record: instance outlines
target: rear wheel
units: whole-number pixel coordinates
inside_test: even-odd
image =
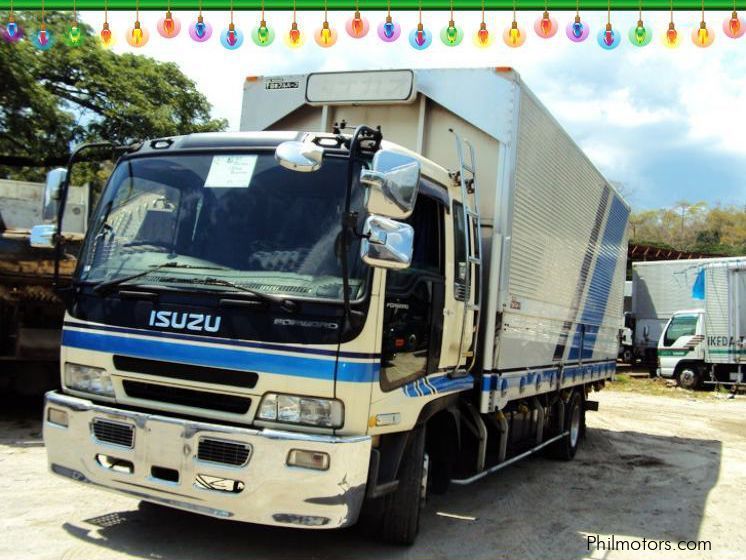
[[[427,493],[428,475],[428,458],[425,452],[425,427],[419,427],[410,434],[410,438],[403,455],[399,471],[399,484],[396,491],[384,497],[382,528],[382,538],[391,544],[408,545],[413,544],[419,529],[419,523],[420,513]]]
[[[568,435],[560,439],[549,447],[549,455],[553,458],[568,461],[573,459],[576,453],[585,430],[585,410],[582,396],[579,391],[574,391],[567,403],[565,409],[565,421],[564,428]]]

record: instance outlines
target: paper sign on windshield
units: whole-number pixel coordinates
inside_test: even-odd
[[[213,157],[210,169],[204,184],[205,188],[248,188],[252,178],[257,159],[257,155],[217,155]]]

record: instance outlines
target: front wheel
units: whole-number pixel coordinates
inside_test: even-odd
[[[702,379],[701,371],[699,367],[695,365],[685,365],[680,371],[677,378],[679,386],[683,388],[692,390],[696,389],[700,386]]]
[[[385,541],[392,544],[405,545],[413,544],[419,529],[419,518],[426,497],[428,480],[428,458],[425,452],[425,427],[418,427],[410,435],[409,441],[403,455],[399,471],[399,484],[396,491],[384,497],[384,503],[382,525],[382,536]]]

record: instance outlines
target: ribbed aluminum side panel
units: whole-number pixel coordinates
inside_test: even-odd
[[[714,339],[720,341],[729,340],[735,334],[731,327],[731,312],[734,295],[730,285],[731,271],[723,267],[707,267],[705,281],[705,326],[708,360],[714,363],[730,363],[734,362],[734,356],[726,352],[735,349],[729,344],[720,344],[714,345],[709,343]]]
[[[499,369],[545,365],[567,358],[567,352],[554,356],[563,337],[571,338],[582,310],[586,305],[601,312],[593,359],[615,358],[617,330],[621,324],[623,296],[627,209],[619,200],[616,204],[622,211],[611,216],[611,206],[618,196],[584,154],[546,110],[524,89],[521,94],[520,102],[510,249],[502,270],[508,274],[508,287],[501,304],[503,315],[494,368]],[[612,245],[605,245],[603,240],[607,227],[615,228],[609,220],[623,220]],[[590,278],[599,262],[604,262],[605,281],[592,283]]]

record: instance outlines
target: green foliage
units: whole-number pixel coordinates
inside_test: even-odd
[[[0,156],[6,164],[13,164],[13,168],[0,167],[0,175],[37,180],[43,177],[46,167],[58,165],[67,159],[71,147],[84,142],[104,139],[118,143],[128,143],[135,140],[188,133],[224,130],[227,122],[210,118],[211,106],[189,78],[185,76],[175,64],[159,62],[149,57],[129,54],[116,55],[102,47],[94,30],[84,24],[80,24],[84,37],[81,45],[72,48],[65,43],[64,35],[72,20],[70,13],[47,13],[47,27],[55,37],[55,43],[47,52],[38,51],[27,39],[15,44],[0,43],[0,142]],[[37,15],[31,12],[16,12],[16,19],[29,38],[39,27]],[[0,15],[3,22],[7,20],[7,12]]]
[[[633,213],[631,220],[630,240],[642,243],[670,247],[678,250],[723,255],[746,255],[746,206],[719,206],[709,207],[703,202],[693,204],[682,200],[675,207],[655,210],[647,210]]]

